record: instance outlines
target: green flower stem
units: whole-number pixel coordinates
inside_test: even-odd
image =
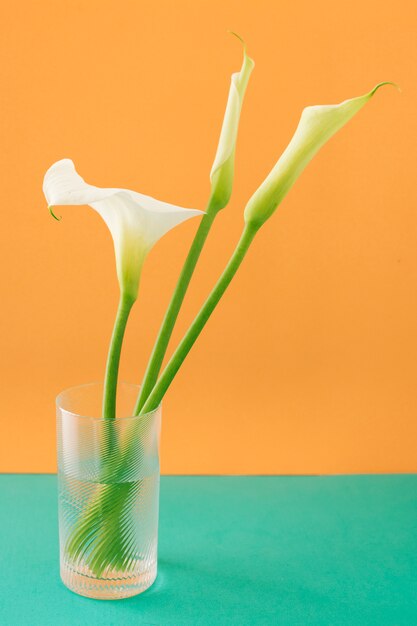
[[[83,560],[90,568],[95,576],[100,577],[106,567],[118,567],[120,559],[125,559],[127,553],[120,534],[120,526],[123,513],[139,487],[136,483],[118,483],[118,474],[125,466],[120,464],[121,453],[115,427],[117,382],[122,344],[129,315],[136,298],[128,293],[121,293],[107,360],[104,388],[102,414],[105,419],[101,444],[101,461],[100,476],[96,491],[86,509],[73,526],[67,540],[65,550],[68,558],[73,561]]]
[[[251,244],[258,228],[251,224],[247,224],[244,229],[240,239],[224,271],[197,316],[171,358],[142,408],[141,414],[143,414],[153,410],[158,407],[164,395],[183,362],[205,325],[237,271]]]
[[[133,297],[127,294],[121,294],[116,318],[113,330],[107,361],[105,377],[102,414],[104,418],[113,420],[116,416],[116,397],[118,373],[123,339],[129,314],[135,300]]]
[[[180,309],[200,255],[205,242],[214,220],[218,212],[218,207],[213,199],[210,199],[206,213],[202,219],[186,259],[163,321],[146,370],[134,411],[134,415],[138,415],[141,411],[149,395],[156,383],[162,364]]]

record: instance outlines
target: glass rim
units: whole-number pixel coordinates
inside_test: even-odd
[[[56,396],[55,401],[57,409],[62,413],[76,417],[96,422],[102,422],[128,420],[137,420],[145,418],[157,413],[160,412],[162,406],[162,402],[154,409],[145,413],[137,415],[133,415],[122,417],[117,417],[113,419],[79,414],[64,408],[60,402],[61,402],[65,394],[77,390],[89,387],[96,387],[105,385],[100,381],[95,381],[91,382],[74,385],[63,390]],[[119,381],[118,386],[121,386],[135,388],[139,391],[140,389],[140,385],[123,381]]]

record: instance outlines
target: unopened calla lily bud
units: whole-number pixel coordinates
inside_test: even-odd
[[[343,102],[335,105],[327,105],[309,106],[303,110],[296,132],[287,147],[270,173],[250,199],[245,209],[244,216],[246,223],[258,228],[271,216],[309,162],[323,145],[356,114],[371,98],[382,85],[394,83],[383,82],[379,84],[367,94]]]
[[[245,43],[241,40],[244,47],[244,56],[241,71],[232,75],[228,100],[215,159],[210,173],[212,206],[217,210],[224,208],[227,204],[231,196],[234,176],[234,167],[235,151],[240,115],[244,96],[251,72],[254,66],[254,61],[247,55]]]
[[[100,188],[87,184],[76,171],[73,162],[69,159],[62,159],[51,166],[45,174],[43,188],[50,210],[53,216],[53,207],[61,205],[89,205],[99,213],[107,225],[113,238],[117,271],[121,292],[136,300],[143,262],[147,254],[155,243],[166,233],[178,224],[204,212],[198,210],[181,208],[130,190],[115,188]]]

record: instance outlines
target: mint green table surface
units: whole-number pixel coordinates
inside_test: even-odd
[[[159,573],[156,583],[144,594],[121,601],[100,601],[80,597],[67,590],[59,580],[58,555],[56,477],[51,475],[2,475],[0,479],[0,626],[116,626],[135,625],[188,626],[245,625],[322,626],[417,626],[417,475],[318,477],[163,477],[161,487]]]

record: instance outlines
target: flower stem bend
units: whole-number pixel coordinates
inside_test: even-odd
[[[250,224],[246,224],[239,241],[226,267],[215,286],[168,363],[147,399],[141,410],[141,414],[151,411],[158,407],[164,395],[172,381],[205,325],[237,271],[243,260],[257,232],[258,228]]]

